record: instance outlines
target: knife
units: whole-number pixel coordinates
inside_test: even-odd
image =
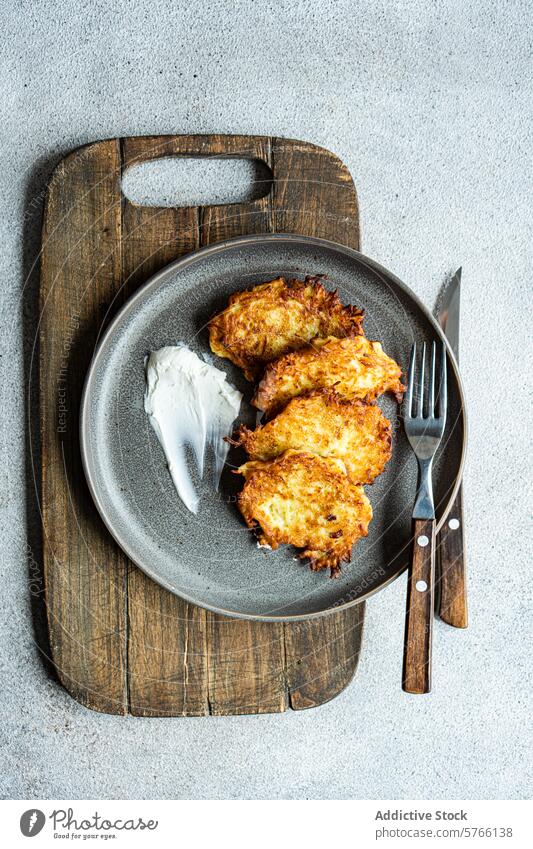
[[[438,614],[443,621],[457,628],[466,628],[468,624],[463,512],[462,503],[462,485],[460,485],[445,523],[440,532],[437,550],[438,584]],[[437,315],[437,319],[453,350],[457,361],[459,357],[459,335],[461,268],[459,268],[446,288]]]

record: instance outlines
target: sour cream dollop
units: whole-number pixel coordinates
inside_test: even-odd
[[[193,484],[187,462],[186,445],[192,448],[199,476],[203,477],[206,446],[212,445],[215,457],[215,487],[218,488],[221,474],[228,453],[228,445],[222,438],[230,434],[232,425],[238,415],[243,395],[228,383],[225,373],[201,359],[184,344],[165,347],[150,354],[146,364],[146,387],[144,407],[165,454],[169,471],[176,489],[185,506],[193,513],[198,513],[199,497]]]

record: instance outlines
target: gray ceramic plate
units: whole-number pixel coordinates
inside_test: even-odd
[[[394,454],[385,472],[367,491],[375,513],[367,538],[355,546],[351,564],[346,565],[339,580],[330,580],[326,572],[312,573],[287,545],[274,552],[258,550],[252,533],[245,528],[235,503],[241,479],[230,470],[245,459],[239,452],[230,453],[219,493],[213,491],[208,473],[198,485],[202,498],[197,517],[184,508],[171,482],[162,451],[143,409],[145,355],[152,350],[182,341],[226,371],[229,381],[245,394],[240,420],[253,427],[256,413],[247,403],[253,391],[238,369],[210,354],[205,322],[225,305],[231,293],[277,276],[300,277],[310,273],[325,273],[344,301],[366,308],[365,335],[380,342],[405,370],[412,341],[444,338],[433,318],[408,288],[379,264],[350,249],[319,239],[279,234],[247,237],[214,245],[175,262],[157,274],[130,299],[111,324],[97,349],[87,377],[81,411],[81,442],[84,467],[92,495],[106,525],[129,557],[155,581],[191,602],[227,615],[268,620],[306,618],[359,602],[397,577],[408,564],[411,518],[417,479],[417,464],[404,437],[394,400],[384,397],[379,403],[394,425]],[[453,355],[449,372],[449,406],[446,432],[435,462],[434,483],[438,522],[443,522],[461,477],[465,443],[465,418],[462,389]]]

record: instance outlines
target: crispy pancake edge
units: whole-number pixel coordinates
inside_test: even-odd
[[[230,296],[227,307],[211,319],[208,324],[210,346],[213,353],[232,362],[243,370],[246,378],[252,382],[260,373],[266,364],[274,358],[263,358],[248,354],[245,347],[240,343],[232,344],[232,324],[234,320],[234,306],[240,303],[253,305],[255,294],[259,309],[261,294],[266,294],[266,290],[272,289],[272,297],[282,302],[293,301],[305,307],[310,315],[323,317],[324,321],[328,320],[332,323],[337,323],[339,332],[344,336],[362,335],[364,311],[354,306],[342,304],[337,292],[327,290],[320,281],[324,278],[319,276],[307,276],[304,281],[293,279],[287,281],[282,276],[257,285],[251,289],[235,292]],[[309,337],[299,341],[295,337],[277,357],[306,345],[310,341]],[[313,290],[312,297],[307,296],[309,288]]]
[[[339,574],[342,562],[350,562],[353,545],[360,539],[368,535],[368,527],[372,518],[372,508],[362,486],[356,485],[351,482],[344,471],[342,462],[331,458],[324,458],[309,452],[293,451],[289,450],[274,460],[266,462],[253,461],[243,464],[237,472],[245,477],[245,485],[238,497],[238,505],[247,526],[255,531],[260,544],[268,545],[273,549],[277,549],[279,545],[285,543],[304,550],[299,555],[300,559],[308,559],[310,568],[315,571],[330,567],[332,578]],[[362,512],[357,518],[355,534],[353,527],[350,536],[344,537],[344,532],[332,532],[331,549],[321,549],[311,548],[312,540],[296,545],[291,537],[291,531],[282,529],[256,517],[264,482],[265,475],[278,476],[284,484],[292,471],[299,464],[320,474],[339,492],[337,506],[328,499],[328,504],[324,506],[324,511],[338,509],[339,504],[352,505],[353,509]],[[312,536],[313,529],[305,524],[302,531]],[[334,521],[337,517],[332,514],[332,528],[336,528]]]
[[[269,420],[294,397],[318,387],[312,385],[292,396],[279,398],[278,390],[281,376],[290,378],[291,373],[296,380],[300,373],[305,373],[305,366],[309,363],[322,359],[326,362],[323,350],[328,346],[334,349],[337,344],[350,342],[350,338],[340,339],[336,337],[331,336],[321,339],[315,339],[310,343],[296,351],[288,353],[268,364],[252,398],[251,404],[265,413]],[[401,403],[406,386],[402,383],[402,369],[392,358],[385,354],[379,342],[370,340],[366,340],[372,347],[379,346],[379,350],[395,367],[395,377],[382,392],[368,392],[358,399],[373,402],[380,393],[391,392],[395,395],[397,402]],[[330,387],[340,391],[337,383],[333,381]]]
[[[392,455],[392,425],[378,406],[356,399],[351,400],[342,396],[333,389],[319,389],[304,393],[291,399],[279,413],[263,425],[258,425],[254,431],[242,424],[228,442],[234,445],[243,447],[252,460],[269,461],[287,450],[308,451],[323,457],[339,458],[345,463],[350,480],[355,484],[366,485],[371,484],[384,470]],[[272,438],[273,442],[276,434],[276,422],[284,423],[294,413],[298,414],[300,407],[302,416],[311,402],[315,400],[323,401],[325,414],[331,405],[332,415],[345,415],[345,423],[352,411],[356,416],[366,414],[373,415],[368,429],[368,422],[358,419],[357,425],[361,424],[364,433],[373,433],[375,437],[375,446],[362,448],[371,460],[367,464],[372,470],[364,476],[354,475],[350,469],[357,464],[347,462],[351,455],[322,452],[312,445],[289,445],[278,453],[265,456],[260,453],[256,443],[264,439],[268,445],[269,433],[273,434]],[[309,422],[309,426],[312,431],[314,420]]]

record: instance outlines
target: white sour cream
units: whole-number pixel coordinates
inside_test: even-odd
[[[145,409],[165,454],[170,474],[181,500],[191,512],[198,513],[199,497],[193,484],[187,463],[186,446],[190,446],[194,454],[199,475],[203,477],[205,452],[207,445],[213,446],[215,457],[215,485],[217,489],[229,447],[222,437],[230,435],[232,425],[239,412],[242,394],[228,383],[224,372],[205,362],[186,346],[181,344],[163,348],[150,354],[146,364],[146,378],[147,384],[144,402]]]

